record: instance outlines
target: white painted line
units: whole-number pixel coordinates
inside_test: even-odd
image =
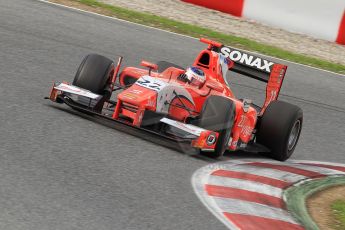
[[[105,15],[104,15],[90,11],[85,10],[57,3],[51,2],[48,0],[37,0],[37,1],[53,5],[58,6],[63,8],[67,8],[73,10],[91,14],[106,18],[123,22],[139,26],[144,27],[151,29],[160,31],[176,35],[188,38],[195,40],[199,40],[197,38],[186,35],[181,34],[158,28],[153,27],[137,23],[133,22],[118,18]]]
[[[132,24],[160,31],[188,38],[196,40],[200,39],[196,38],[186,35],[180,34],[173,32],[157,28],[128,21],[114,17],[112,17],[92,12],[64,5],[47,1],[48,0],[37,0],[37,1],[66,8],[74,10],[99,16],[115,20]],[[265,57],[282,61],[309,68],[340,76],[345,76],[345,74],[336,73],[334,72],[303,64],[275,57],[259,53],[254,51],[250,51],[243,49],[241,49],[241,50],[254,54]]]
[[[249,215],[261,217],[273,219],[280,220],[288,222],[295,224],[298,224],[290,215],[288,212],[282,209],[272,207],[260,204],[234,199],[214,197],[213,199],[220,209],[224,212]]]
[[[195,193],[206,208],[221,222],[229,229],[236,230],[240,230],[239,228],[226,218],[225,217],[222,213],[223,213],[222,209],[220,208],[212,197],[205,195],[204,185],[206,184],[208,180],[208,176],[214,169],[203,167],[195,172],[192,177],[192,185]]]
[[[333,166],[340,166],[344,167],[344,165],[343,164],[339,164],[337,165],[333,163],[323,162],[304,161],[291,161],[290,163],[286,161],[284,165],[296,168],[310,171],[322,174],[329,175],[334,175],[338,174],[345,175],[345,172],[340,171],[333,169],[321,167],[310,165],[300,164],[303,163],[315,163]],[[281,163],[279,162],[274,161],[270,162],[262,162],[264,163],[268,163],[276,165],[281,165]]]
[[[260,193],[272,196],[279,198],[281,198],[283,190],[279,188],[264,184],[258,183],[251,181],[243,180],[234,178],[230,178],[215,176],[210,176],[209,179],[208,184],[213,185],[229,187],[234,188],[241,189],[253,192],[260,192]]]
[[[299,164],[297,163],[307,163],[322,164],[326,165],[335,166],[345,167],[344,163],[332,162],[317,161],[303,160],[289,160],[289,162],[295,163]]]
[[[268,160],[264,160],[261,158],[250,158],[252,159],[234,160],[228,161],[226,162],[216,163],[205,166],[211,169],[217,170],[227,170],[248,173],[253,174],[283,181],[290,183],[295,183],[301,180],[303,180],[307,179],[307,177],[293,173],[285,172],[268,168],[258,167],[251,165],[247,165],[247,163],[257,162],[275,164],[273,163],[277,163],[277,161]],[[283,163],[285,164],[289,164],[289,161],[285,162]]]
[[[300,175],[292,173],[280,171],[281,170],[276,170],[268,168],[258,167],[250,165],[233,165],[235,166],[227,167],[228,166],[222,167],[225,170],[230,170],[240,172],[249,173],[254,174],[259,176],[263,176],[275,179],[284,181],[289,183],[293,183],[297,182],[301,180],[307,179],[307,177]]]
[[[306,165],[296,163],[294,164],[290,164],[289,166],[310,171],[323,174],[326,175],[332,175],[341,174],[345,175],[345,172],[343,172],[327,168],[319,167],[318,166]]]

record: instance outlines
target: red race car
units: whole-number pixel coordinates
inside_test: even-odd
[[[53,102],[64,103],[77,110],[109,119],[115,122],[134,127],[180,142],[187,142],[194,148],[199,149],[201,153],[210,157],[220,157],[226,150],[231,151],[241,150],[261,152],[275,159],[283,161],[289,158],[295,149],[302,128],[303,112],[298,106],[277,100],[287,68],[287,66],[275,63],[239,50],[225,46],[217,42],[202,38],[200,41],[207,44],[208,48],[201,51],[191,66],[185,69],[169,62],[160,62],[156,64],[145,61],[140,62],[144,68],[126,67],[120,72],[122,56],[116,66],[112,60],[94,53],[85,57],[78,69],[72,84],[66,83],[54,83],[49,98]],[[258,80],[266,83],[266,95],[264,104],[260,106],[254,104],[251,100],[236,98],[229,86],[226,77],[227,71],[232,71]],[[112,97],[114,91],[122,91]]]

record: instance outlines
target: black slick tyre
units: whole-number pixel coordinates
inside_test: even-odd
[[[103,56],[96,54],[89,54],[84,58],[77,71],[74,80],[72,84],[81,88],[89,90],[94,93],[101,95],[103,95],[106,93],[106,89],[109,83],[113,73],[114,69],[114,65],[113,61]]]
[[[205,129],[210,130],[216,131],[220,134],[216,143],[215,152],[209,152],[201,150],[201,154],[212,158],[216,158],[222,156],[226,150],[228,145],[232,128],[234,122],[235,110],[235,104],[229,99],[224,97],[211,95],[207,98],[205,102],[199,119],[197,125]]]
[[[269,105],[262,116],[257,136],[256,141],[271,150],[269,153],[264,153],[264,155],[267,155],[272,158],[281,161],[285,161],[291,156],[294,151],[298,141],[302,129],[303,119],[303,113],[302,109],[295,105],[286,102],[280,101],[272,101]]]

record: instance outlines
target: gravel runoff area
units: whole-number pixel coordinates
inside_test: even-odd
[[[282,48],[289,51],[319,58],[345,65],[345,46],[339,45],[335,43],[309,37],[305,35],[298,34],[267,26],[248,19],[239,18],[223,13],[183,2],[179,0],[130,0],[99,0],[102,2],[130,9],[138,11],[146,12],[183,22],[200,26],[215,30],[220,32],[250,39],[262,43]]]
[[[325,230],[329,230],[340,229],[339,223],[334,219],[333,209],[331,209],[331,205],[334,201],[339,200],[344,200],[345,192],[345,186],[335,186],[317,193],[313,195],[308,199],[307,204],[310,214],[315,222],[316,222],[320,229]]]

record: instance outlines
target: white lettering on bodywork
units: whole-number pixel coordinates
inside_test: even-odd
[[[243,53],[237,50],[232,50],[228,47],[223,47],[221,50],[221,54],[225,56],[225,58],[230,58],[230,60],[249,66],[254,67],[258,69],[263,70],[269,73],[271,72],[271,68],[274,64],[274,63],[263,59],[258,57],[255,57],[246,53]]]

